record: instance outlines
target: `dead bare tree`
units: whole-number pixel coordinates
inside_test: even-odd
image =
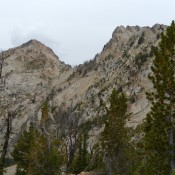
[[[78,126],[78,119],[80,119],[74,116],[71,116],[67,115],[66,120],[67,120],[68,130],[68,135],[67,133],[68,141],[68,157],[67,168],[69,168],[72,163],[73,159],[74,159],[74,155],[76,151],[77,148],[78,136],[79,131]]]
[[[56,130],[57,136],[58,137],[63,137],[60,139],[64,139],[64,141],[66,145],[67,158],[68,158],[66,166],[67,171],[69,170],[70,166],[71,165],[74,158],[74,155],[77,149],[78,137],[79,129],[78,125],[79,121],[79,115],[74,113],[72,107],[67,108],[69,109],[65,109],[62,107],[60,107],[55,115],[55,120],[57,127],[57,132]]]
[[[10,138],[10,134],[12,129],[11,120],[12,122],[12,116],[9,112],[8,115],[5,119],[7,121],[5,121],[7,126],[6,127],[6,131],[4,132],[6,132],[5,136],[5,140],[3,146],[2,153],[1,154],[1,158],[2,164],[0,164],[0,166],[4,165],[5,161],[5,157],[7,153],[8,143]]]
[[[18,108],[17,110],[16,108],[16,110],[12,112],[8,112],[7,115],[6,117],[5,115],[5,129],[4,142],[2,148],[2,150],[0,160],[0,175],[3,175],[3,172],[5,161],[6,156],[9,144],[9,140],[11,139],[10,136],[12,133],[12,121],[14,117],[17,113]],[[3,128],[2,129],[3,131]]]
[[[1,153],[0,156],[0,175],[3,175],[3,172],[5,161],[6,156],[9,144],[10,136],[10,135],[12,131],[12,120],[13,118],[16,114],[16,110],[13,112],[7,112],[6,106],[5,103],[5,96],[1,96],[3,95],[4,88],[5,90],[6,79],[9,74],[3,75],[3,68],[4,60],[8,57],[9,57],[11,53],[5,55],[4,52],[1,51],[0,54],[0,94],[1,92],[0,100],[1,102],[0,117],[4,117],[4,123],[1,129],[0,130],[3,135],[3,131],[5,130],[4,137],[4,141],[2,145],[2,148],[0,148]]]

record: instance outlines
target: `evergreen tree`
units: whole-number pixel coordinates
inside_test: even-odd
[[[154,51],[155,58],[154,59],[152,68],[151,66],[152,73],[149,77],[153,84],[154,89],[151,93],[147,93],[147,97],[152,103],[151,111],[147,115],[146,119],[144,123],[145,125],[144,130],[145,134],[144,138],[145,154],[145,173],[151,175],[166,175],[171,174],[175,166],[174,163],[174,131],[174,121],[175,112],[174,114],[175,98],[175,38],[175,26],[174,20],[169,28],[168,26],[166,33],[162,33],[161,37],[161,41],[158,46]]]
[[[27,131],[24,131],[24,132],[20,138],[12,154],[12,155],[14,159],[17,164],[17,170],[16,175],[38,175],[42,174],[47,175],[56,175],[61,172],[60,171],[60,167],[65,163],[65,151],[60,141],[54,138],[55,137],[49,138],[50,143],[48,145],[48,139],[46,135],[39,133],[32,125],[27,133]]]
[[[44,135],[40,135],[40,136],[36,138],[30,150],[30,162],[28,166],[28,171],[29,173],[27,175],[33,174],[38,175],[44,174],[47,175],[55,175],[60,174],[61,170],[60,171],[61,166],[65,163],[64,157],[65,153],[63,148],[62,150],[60,146],[61,145],[60,141],[53,138],[51,138],[50,146],[47,141],[47,137]]]
[[[88,135],[86,128],[82,128],[82,130],[79,135],[78,146],[77,152],[75,158],[73,162],[72,172],[76,174],[77,174],[83,171],[88,166],[89,160],[89,154],[87,149],[88,145],[87,143]]]
[[[127,157],[128,141],[127,130],[125,127],[126,120],[127,116],[127,100],[124,94],[119,92],[114,89],[111,95],[109,100],[110,102],[110,106],[105,124],[105,126],[104,130],[101,135],[101,140],[102,148],[104,152],[106,161],[107,169],[108,173],[116,173],[123,174],[126,172],[127,166]]]
[[[46,100],[42,105],[41,111],[42,113],[42,117],[40,122],[42,125],[45,124],[49,117],[48,113],[49,115],[49,108],[48,103]]]
[[[14,148],[14,151],[12,152],[12,156],[17,164],[17,171],[16,175],[26,175],[28,172],[28,168],[30,161],[30,153],[31,145],[33,144],[34,140],[34,139],[39,133],[34,129],[33,125],[31,125],[28,132],[26,131],[23,132],[17,144]]]
[[[101,145],[99,143],[95,143],[97,144],[93,145],[90,155],[88,167],[87,166],[88,171],[93,171],[97,173],[97,174],[104,173],[105,171],[105,167],[103,159],[104,157],[103,151],[101,149]]]

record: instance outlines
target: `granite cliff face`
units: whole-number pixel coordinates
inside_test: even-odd
[[[150,104],[146,99],[145,92],[153,87],[147,77],[150,72],[150,68],[152,64],[152,48],[158,44],[161,32],[165,31],[166,26],[157,24],[152,27],[127,26],[126,28],[122,26],[116,28],[110,40],[104,47],[101,53],[96,55],[94,59],[78,66],[74,68],[61,62],[58,57],[54,54],[52,50],[36,40],[32,40],[26,43],[21,46],[4,52],[8,56],[5,60],[3,68],[3,75],[7,75],[5,86],[0,93],[0,106],[1,110],[0,123],[2,127],[5,121],[5,117],[9,111],[16,111],[12,124],[13,131],[11,145],[13,145],[20,134],[29,124],[32,121],[39,123],[41,119],[41,109],[43,102],[47,101],[49,106],[49,117],[47,121],[48,128],[53,130],[61,114],[60,110],[68,111],[69,116],[79,116],[79,123],[91,122],[91,128],[89,133],[92,139],[95,139],[103,126],[101,122],[106,113],[106,110],[109,106],[108,98],[113,88],[122,89],[126,94],[128,98],[128,113],[132,113],[128,119],[127,125],[134,128],[142,122],[150,108]],[[2,141],[3,131],[0,135],[0,142]]]
[[[54,54],[52,50],[36,40],[32,40],[16,48],[5,51],[4,55],[9,55],[4,61],[2,73],[4,77],[5,85],[2,89],[1,87],[0,99],[1,99],[0,103],[1,111],[0,123],[2,126],[5,122],[5,118],[9,112],[13,113],[16,111],[12,121],[12,126],[14,134],[13,133],[12,138],[16,136],[21,131],[26,127],[27,122],[33,120],[32,117],[34,117],[36,112],[47,98],[56,83],[60,84],[65,81],[67,75],[71,71],[71,67],[67,65],[60,61],[58,57]],[[1,142],[2,140],[3,134],[1,134]]]

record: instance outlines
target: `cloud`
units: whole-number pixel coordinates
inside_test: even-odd
[[[53,38],[49,32],[45,32],[43,31],[47,31],[44,27],[40,25],[35,25],[37,26],[30,26],[26,29],[25,29],[22,27],[14,27],[12,31],[10,33],[10,37],[11,45],[14,47],[18,46],[32,39],[35,39],[41,42],[47,46],[54,50],[54,52],[60,56],[64,55],[65,56],[67,54],[63,53],[63,49],[61,48],[61,44],[55,39]]]
[[[55,53],[59,56],[61,60],[72,65],[83,63],[83,61],[94,57],[97,53],[101,51],[104,45],[109,40],[114,29],[119,25],[134,25],[147,26],[153,25],[156,23],[170,24],[175,15],[174,5],[175,7],[175,0],[169,0],[164,1],[156,0],[152,1],[150,0],[146,1],[142,0],[127,0],[123,1],[119,0],[91,0],[87,1],[77,0],[32,0],[28,1],[20,0],[13,1],[9,0],[4,0],[1,4],[2,7],[0,11],[1,20],[0,35],[0,48],[7,49],[11,47],[14,47],[26,42],[31,39],[36,39],[53,49]]]

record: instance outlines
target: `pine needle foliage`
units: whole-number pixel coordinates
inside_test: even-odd
[[[84,170],[85,170],[89,163],[89,156],[90,156],[88,152],[88,142],[87,144],[88,137],[88,133],[86,127],[85,127],[80,131],[79,136],[77,147],[77,151],[74,159],[72,167],[72,171],[74,174],[78,174],[82,172]]]
[[[16,175],[39,175],[43,174],[48,175],[57,175],[61,173],[60,169],[63,164],[64,166],[65,160],[65,151],[60,140],[53,138],[55,137],[48,138],[46,135],[42,134],[32,126],[31,126],[28,131],[24,131],[19,140],[13,151],[12,156],[17,164],[17,170]]]
[[[150,112],[148,113],[144,123],[144,130],[145,134],[144,139],[145,159],[144,162],[145,170],[145,174],[154,175],[168,175],[172,172],[172,168],[171,163],[173,160],[174,152],[174,148],[172,144],[174,133],[173,134],[175,113],[174,109],[175,105],[175,25],[174,20],[171,25],[167,29],[166,33],[161,33],[161,41],[159,44],[159,46],[154,49],[154,55],[153,66],[151,67],[152,73],[148,77],[152,82],[154,88],[152,92],[147,93],[147,97],[151,102],[152,104]]]
[[[127,158],[127,154],[129,139],[128,140],[127,130],[125,127],[127,115],[127,100],[124,94],[114,89],[111,95],[109,100],[110,102],[110,106],[105,124],[105,126],[104,130],[101,135],[101,143],[104,154],[105,163],[106,167],[106,171],[110,174],[116,174],[116,173],[120,174],[124,174],[127,170],[127,162],[128,164]]]

